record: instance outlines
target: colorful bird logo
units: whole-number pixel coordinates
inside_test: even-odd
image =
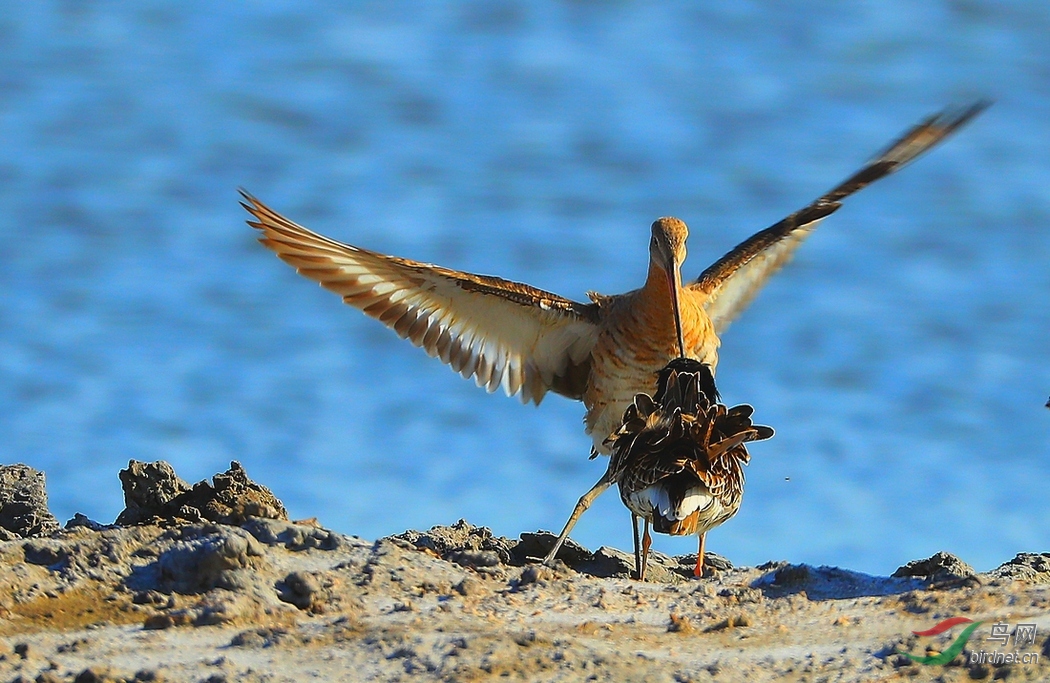
[[[923,631],[912,631],[914,635],[926,637],[940,634],[957,625],[964,623],[970,623],[952,643],[948,648],[937,654],[922,656],[913,655],[905,652],[897,651],[897,653],[906,657],[916,663],[925,665],[942,666],[954,659],[963,649],[973,633],[983,622],[974,622],[970,619],[963,617],[953,617],[940,622],[930,629]]]

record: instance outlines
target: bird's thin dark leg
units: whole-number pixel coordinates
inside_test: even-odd
[[[697,560],[693,575],[700,579],[703,575],[704,557],[705,537],[706,533],[700,533],[699,538]]]
[[[633,538],[633,545],[636,571],[635,576],[636,579],[640,579],[642,574],[638,526],[638,517],[633,511],[631,515]]]
[[[586,493],[581,497],[552,549],[542,562],[548,566],[553,562],[558,552],[581,515],[588,509],[595,499],[611,485],[611,474],[607,471],[597,483]]]
[[[648,556],[651,545],[651,537],[649,531],[649,521],[647,518],[643,518],[643,526],[644,532],[642,542],[642,550],[641,569],[639,575],[639,580],[644,582],[647,569]]]

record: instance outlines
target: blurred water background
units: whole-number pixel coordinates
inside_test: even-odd
[[[635,288],[645,277],[649,223],[659,215],[679,215],[693,228],[685,274],[694,276],[731,246],[829,189],[911,124],[947,105],[992,96],[998,103],[958,135],[901,173],[862,192],[824,224],[724,337],[718,379],[727,402],[750,402],[778,435],[754,447],[741,514],[709,536],[708,548],[743,564],[783,558],[887,574],[906,561],[947,549],[985,570],[1021,551],[1049,550],[1050,414],[1043,406],[1050,388],[1050,5],[1044,2],[585,2],[330,3],[70,2],[6,3],[0,26],[0,461],[28,463],[47,472],[52,509],[64,520],[77,511],[108,522],[123,508],[116,472],[131,459],[169,461],[190,482],[223,470],[235,458],[286,502],[292,514],[369,538],[464,518],[509,536],[538,528],[559,529],[579,495],[601,475],[605,461],[588,462],[581,406],[553,395],[538,409],[480,390],[295,273],[254,241],[235,191],[241,185],[292,219],[336,238],[385,252],[526,282],[574,298]],[[630,548],[628,513],[610,492],[583,519],[574,535],[582,543]],[[657,538],[658,550],[689,553],[696,541]]]

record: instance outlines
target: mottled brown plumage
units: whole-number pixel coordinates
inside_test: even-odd
[[[744,404],[729,408],[719,402],[711,367],[690,359],[680,358],[673,361],[661,372],[655,397],[640,393],[625,411],[620,428],[608,438],[606,444],[612,452],[607,479],[618,486],[622,501],[631,510],[634,529],[637,577],[644,579],[649,543],[648,526],[651,522],[655,531],[672,535],[700,535],[700,547],[695,571],[698,577],[703,569],[703,534],[737,514],[742,499],[744,482],[743,468],[751,459],[744,443],[767,439],[774,435],[771,428],[751,423],[752,407]],[[637,517],[642,518],[645,525],[644,543],[640,553],[637,541]]]

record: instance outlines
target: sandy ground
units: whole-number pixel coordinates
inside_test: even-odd
[[[100,525],[79,516],[61,530],[24,496],[27,488],[42,491],[42,483],[22,469],[0,481],[0,521],[6,528],[0,548],[0,681],[485,681],[711,681],[1050,680],[1050,554],[1021,555],[986,575],[945,553],[901,569],[899,577],[874,577],[836,568],[770,563],[757,567],[733,567],[720,557],[708,556],[715,568],[699,581],[690,575],[694,557],[655,557],[649,582],[630,579],[631,557],[608,547],[592,552],[570,543],[553,570],[535,563],[553,537],[541,531],[506,540],[465,522],[373,541],[333,533],[313,522],[289,522],[280,503],[238,467],[190,488],[165,465],[135,463],[121,474],[128,506],[117,525]],[[952,616],[1038,626],[1035,643],[1018,649],[989,643],[990,623],[975,631],[966,649],[946,666],[915,664],[897,651],[923,655],[946,648],[962,627],[929,638],[911,635]],[[971,661],[976,651],[1015,651],[1038,654],[1039,663],[990,665]]]

